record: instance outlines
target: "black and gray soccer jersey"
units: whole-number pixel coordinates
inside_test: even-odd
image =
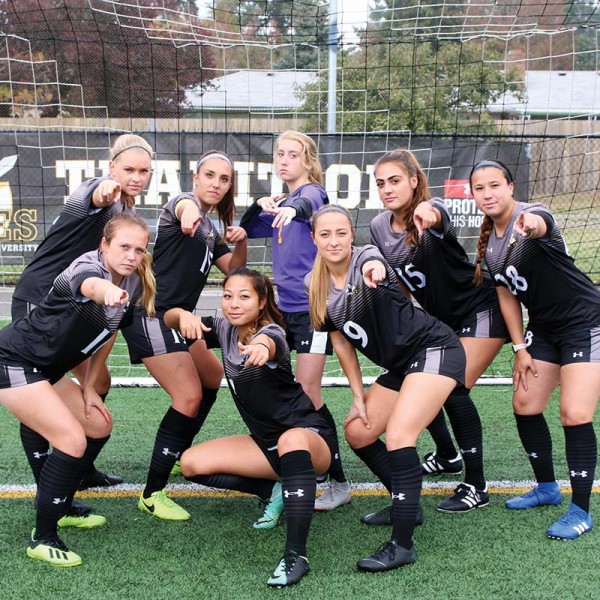
[[[403,373],[416,352],[428,348],[459,344],[457,337],[449,327],[412,303],[404,294],[399,285],[394,272],[376,247],[368,245],[361,248],[354,248],[344,289],[336,289],[331,286],[327,307],[327,316],[322,331],[340,331],[352,345],[376,364],[391,371]],[[363,265],[371,259],[377,259],[386,266],[387,279],[375,288],[370,288],[364,283],[361,270]],[[310,273],[304,281],[310,287]]]
[[[48,292],[56,276],[64,270],[78,257],[84,253],[97,249],[101,241],[104,227],[109,220],[118,213],[133,211],[124,201],[100,209],[93,205],[92,198],[94,192],[101,182],[110,178],[92,178],[84,182],[70,195],[64,207],[36,251],[30,262],[24,270],[16,286],[14,293],[15,298],[37,305]]]
[[[205,333],[205,339],[209,347],[221,347],[225,374],[235,402],[239,412],[253,436],[267,445],[275,445],[280,436],[286,431],[295,427],[309,427],[325,433],[330,429],[326,421],[315,409],[310,399],[303,390],[301,385],[295,381],[291,368],[290,355],[284,330],[274,323],[263,327],[252,337],[262,334],[266,335],[274,341],[276,348],[276,358],[262,366],[245,366],[245,357],[239,353],[237,329],[225,319],[219,317],[209,318],[202,321],[213,330]]]
[[[376,216],[370,226],[372,243],[376,245],[408,290],[425,310],[451,327],[455,331],[462,327],[465,317],[488,308],[499,308],[497,295],[488,272],[484,273],[484,282],[480,285],[474,285],[475,266],[470,262],[464,249],[458,241],[455,230],[443,201],[437,197],[429,201],[441,214],[442,230],[427,229],[421,236],[418,244],[410,245],[406,243],[407,231],[398,233],[393,230],[392,225],[393,214],[388,210]]]
[[[37,307],[26,315],[0,331],[0,364],[28,365],[40,370],[47,378],[55,380],[83,361],[109,340],[114,332],[130,320],[132,307],[139,297],[141,291],[139,277],[135,272],[123,279],[120,285],[129,295],[129,301],[125,306],[113,307],[99,305],[81,294],[80,287],[84,280],[91,277],[96,277],[111,281],[111,274],[103,265],[100,251],[96,250],[85,254],[76,259],[67,269],[57,276],[49,292]]]
[[[214,261],[231,252],[219,235],[211,220],[202,210],[199,202],[194,195],[184,193],[173,198],[164,206],[158,222],[157,234],[153,254],[154,272],[157,280],[156,309],[161,312],[177,307],[193,312],[199,297],[205,285],[209,272]],[[200,211],[202,219],[193,237],[183,234],[180,222],[175,213],[177,204],[184,199],[194,202]]]
[[[541,204],[516,203],[515,209],[502,237],[497,237],[494,227],[489,238],[485,258],[489,270],[497,286],[505,286],[529,311],[529,329],[537,333],[558,334],[567,333],[572,330],[598,326],[600,322],[600,293],[589,278],[576,267],[573,258],[569,256],[564,239],[550,212]],[[539,239],[528,239],[513,231],[515,221],[522,211],[541,215],[549,226],[547,236]]]

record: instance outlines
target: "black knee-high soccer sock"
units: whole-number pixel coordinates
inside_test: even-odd
[[[376,441],[369,445],[359,449],[351,448],[359,458],[373,473],[377,477],[390,493],[392,483],[388,452],[384,443],[379,438]]]
[[[549,429],[546,421],[544,415],[542,413],[535,415],[521,415],[515,414],[517,429],[523,446],[526,452],[538,483],[545,483],[554,482],[556,478],[554,468],[552,454],[552,441]]]
[[[572,502],[587,512],[589,512],[590,499],[597,460],[597,442],[592,422],[574,426],[564,426],[566,455],[572,490]]]
[[[110,435],[103,438],[92,438],[86,437],[87,445],[83,456],[81,462],[79,477],[77,478],[75,486],[70,492],[66,507],[65,513],[69,513],[74,496],[81,481],[94,467],[94,462],[97,457],[104,446],[110,438]]]
[[[336,424],[333,417],[328,408],[324,403],[318,412],[324,417],[335,434],[335,446],[329,471],[329,476],[339,482],[346,482],[346,477],[344,473],[341,458]]]
[[[447,425],[443,410],[440,410],[434,419],[427,428],[436,446],[436,456],[447,459],[452,459],[456,457],[457,451]]]
[[[393,524],[392,537],[401,547],[411,548],[413,544],[412,537],[414,531],[422,483],[422,470],[416,448],[412,447],[406,447],[388,452],[392,481],[392,516]]]
[[[40,475],[45,463],[51,452],[49,443],[43,436],[22,423],[20,425],[20,437],[26,456],[34,477],[36,484],[39,483]]]
[[[253,478],[224,473],[205,475],[200,474],[191,476],[185,478],[191,481],[209,487],[221,489],[233,490],[254,495],[264,500],[270,497],[273,489],[274,481],[260,478]]]
[[[461,385],[454,389],[447,399],[444,406],[449,419],[465,465],[465,482],[480,490],[485,489],[485,480],[483,464],[483,447],[482,426],[479,414],[470,396],[469,390]]]
[[[165,487],[174,464],[179,459],[189,440],[190,432],[194,419],[185,415],[170,407],[164,417],[159,427],[156,437],[146,484],[143,494],[146,499],[154,492],[161,490]]]
[[[202,387],[202,398],[197,416],[193,420],[191,427],[190,436],[186,449],[192,445],[195,437],[199,432],[204,424],[217,398],[218,389],[214,389]]]
[[[285,553],[293,551],[302,556],[306,556],[306,544],[313,514],[316,495],[316,478],[309,451],[303,450],[297,450],[284,454],[281,458],[282,491],[287,527],[287,533]]]
[[[36,540],[57,533],[57,521],[64,515],[69,503],[69,499],[79,481],[83,462],[83,458],[75,458],[55,448],[46,461],[39,478],[37,496],[36,531]]]

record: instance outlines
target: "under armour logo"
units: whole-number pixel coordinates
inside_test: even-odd
[[[49,449],[47,452],[37,452],[37,451],[33,453],[33,457],[37,459],[40,459],[49,456],[51,452]]]
[[[527,456],[530,458],[534,459],[538,458],[538,454],[535,452],[530,452],[532,453],[527,453]]]
[[[412,363],[409,368],[417,368],[419,363],[417,362],[419,361]]]
[[[208,235],[208,239],[213,239],[215,235],[213,230],[212,229]]]
[[[573,358],[579,357],[583,357],[583,352],[573,352]]]
[[[462,333],[467,333],[471,331],[471,328],[470,327],[466,327],[462,329]]]
[[[179,458],[180,454],[179,452],[172,452],[167,448],[163,448],[162,453],[163,455],[167,456],[171,456],[177,459]]]
[[[385,247],[390,247],[391,243],[389,241],[385,241],[384,244]]]
[[[405,499],[405,494],[401,493],[397,494],[396,495],[392,493],[391,496],[392,500],[397,499],[395,500],[401,501]]]
[[[63,497],[65,498],[54,498],[52,502],[53,504],[57,505],[66,503],[67,499],[67,497]]]
[[[475,447],[473,447],[469,449],[460,449],[461,454],[471,453],[472,454],[476,454],[477,452],[477,448]]]
[[[301,341],[300,344],[303,345],[309,345],[310,342],[307,340],[303,341]]]
[[[334,459],[337,460],[339,460],[339,453],[335,453],[334,455]]]
[[[585,471],[578,472],[574,471],[570,471],[571,478],[572,477],[574,477],[579,476],[583,478],[586,478],[589,472]]]
[[[286,490],[285,489],[284,494],[285,498],[289,498],[291,496],[303,497],[305,494],[303,489],[298,489],[298,490],[294,492]]]

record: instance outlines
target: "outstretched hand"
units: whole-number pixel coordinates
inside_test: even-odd
[[[387,276],[386,268],[380,260],[372,260],[365,263],[362,268],[363,279],[366,285],[371,288],[376,288],[378,284],[385,280]]]

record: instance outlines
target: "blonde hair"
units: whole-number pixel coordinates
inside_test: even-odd
[[[317,253],[310,279],[309,292],[309,309],[311,321],[313,327],[316,331],[324,324],[327,314],[327,303],[330,291],[330,274],[328,266],[319,253]],[[347,218],[353,234],[354,232],[354,227],[350,213],[344,208],[338,205],[325,205],[312,215],[311,222],[311,226],[314,233],[318,220],[322,215],[334,212],[341,214]]]
[[[301,156],[302,163],[308,172],[308,178],[311,183],[317,184],[324,187],[324,179],[321,165],[318,156],[318,152],[316,144],[309,136],[301,132],[293,130],[287,130],[277,138],[275,146],[275,159],[280,142],[284,140],[291,140],[300,143],[302,147]]]
[[[146,252],[140,264],[137,268],[137,273],[141,283],[142,291],[142,295],[138,301],[138,305],[143,305],[149,317],[154,317],[156,313],[155,306],[156,282],[152,269],[152,257],[150,253]],[[123,227],[136,226],[142,229],[149,236],[149,229],[145,220],[131,213],[123,213],[118,214],[107,222],[103,231],[103,239],[109,244],[116,234],[117,230]]]
[[[405,209],[406,214],[405,221],[407,234],[405,240],[407,245],[418,244],[418,231],[414,221],[414,211],[418,204],[430,199],[429,187],[427,177],[413,153],[406,149],[398,149],[388,152],[378,159],[374,166],[374,174],[380,165],[388,163],[394,163],[400,166],[408,176],[410,178],[417,177],[417,185],[413,192],[413,196],[409,206]]]

